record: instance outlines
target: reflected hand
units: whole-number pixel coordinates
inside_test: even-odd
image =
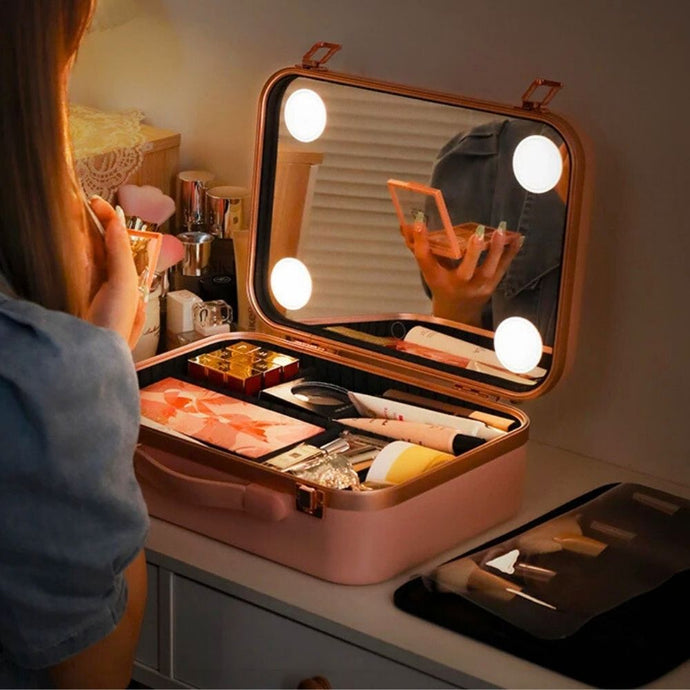
[[[138,287],[138,279],[130,245],[130,240],[123,221],[112,207],[103,199],[95,198],[90,201],[93,210],[105,229],[106,276],[87,309],[86,320],[95,325],[112,329],[120,334],[128,342],[130,349],[134,347],[142,332],[145,319],[145,309]]]
[[[435,316],[480,327],[482,310],[523,244],[524,236],[512,233],[506,234],[500,229],[492,234],[484,261],[479,265],[479,259],[484,248],[483,229],[470,237],[464,255],[459,262],[434,255],[430,248],[426,226],[422,222],[401,229],[407,245],[414,255],[424,279],[432,294],[432,312]]]

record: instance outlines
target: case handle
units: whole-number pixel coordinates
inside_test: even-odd
[[[552,100],[555,95],[564,85],[560,82],[539,78],[534,80],[522,96],[522,107],[527,110],[543,110],[548,103]],[[545,96],[540,100],[529,100],[533,93],[540,87],[546,87],[548,90]]]
[[[259,519],[274,522],[280,521],[287,517],[294,506],[291,496],[248,482],[228,482],[201,478],[182,473],[165,466],[140,446],[135,450],[134,461],[136,473],[141,479],[178,500],[199,506],[229,510],[238,510]]]
[[[342,45],[328,42],[319,42],[314,44],[306,54],[302,57],[302,67],[306,69],[324,69],[323,66],[336,52],[340,50]],[[318,53],[323,50],[327,51],[324,54],[317,58],[313,57]]]

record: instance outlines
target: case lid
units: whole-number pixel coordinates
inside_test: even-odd
[[[568,122],[545,108],[561,84],[536,79],[516,107],[360,78],[327,70],[323,65],[341,47],[321,42],[305,55],[301,65],[274,73],[263,88],[259,109],[249,263],[249,301],[261,319],[258,328],[357,360],[375,361],[394,370],[413,371],[440,386],[515,400],[531,398],[550,389],[563,374],[573,355],[588,213],[588,162],[583,141]],[[541,101],[531,98],[547,90]]]

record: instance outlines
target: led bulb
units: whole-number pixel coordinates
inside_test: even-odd
[[[276,300],[284,309],[296,310],[305,306],[309,301],[312,291],[312,280],[306,265],[297,259],[288,257],[280,260],[275,264],[271,273],[270,282],[271,289]]]
[[[319,95],[311,89],[298,89],[291,94],[286,101],[284,113],[285,123],[290,134],[300,142],[311,142],[319,138],[325,129],[327,118],[327,114],[325,104]]]
[[[509,371],[521,374],[529,372],[536,367],[542,357],[542,338],[537,328],[528,320],[522,317],[509,317],[501,322],[494,333],[494,346],[496,355],[503,366]]]
[[[515,149],[512,163],[515,176],[523,188],[530,192],[537,193],[544,193],[554,188],[560,179],[563,169],[563,162],[561,154],[556,144],[546,137],[539,135],[531,135],[522,140]]]

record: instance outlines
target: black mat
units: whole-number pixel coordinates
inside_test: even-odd
[[[590,620],[572,635],[561,639],[543,639],[535,637],[460,596],[431,591],[419,577],[404,584],[394,593],[394,603],[401,610],[590,685],[609,688],[636,687],[649,683],[690,658],[690,637],[687,630],[690,619],[690,571],[683,571],[653,590],[629,600],[613,609]],[[586,494],[517,529],[464,554],[468,556],[498,544],[561,514],[574,509],[615,485],[606,485]]]

